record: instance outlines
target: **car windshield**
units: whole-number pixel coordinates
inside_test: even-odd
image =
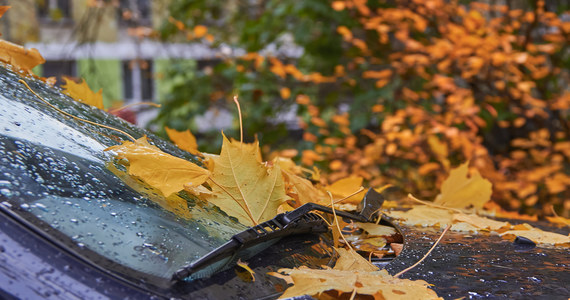
[[[246,228],[216,208],[195,200],[183,193],[165,198],[157,192],[128,176],[122,166],[113,162],[112,154],[103,151],[108,147],[117,144],[127,138],[113,131],[84,123],[65,116],[42,102],[19,82],[20,76],[0,66],[0,204],[63,243],[77,245],[80,253],[84,248],[86,253],[94,252],[112,261],[137,271],[167,279],[178,269],[194,261],[225,242],[232,236]],[[188,159],[193,159],[189,154],[152,135],[97,109],[76,102],[35,79],[26,79],[34,91],[59,108],[84,119],[121,129],[138,138],[146,134],[150,140],[165,152]]]

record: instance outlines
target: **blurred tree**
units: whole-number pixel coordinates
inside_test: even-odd
[[[245,112],[245,127],[251,135],[258,133],[263,143],[281,147],[289,132],[286,125],[275,121],[282,113],[292,109],[299,117],[304,142],[295,145],[301,151],[303,163],[328,169],[328,181],[352,175],[362,176],[373,185],[392,183],[423,197],[432,197],[451,166],[467,160],[485,176],[494,182],[494,199],[512,208],[536,212],[548,212],[552,204],[567,217],[570,210],[570,136],[569,45],[570,24],[567,3],[534,1],[511,3],[429,0],[366,1],[362,0],[332,1],[318,0],[296,1],[200,1],[178,0],[172,2],[170,21],[163,26],[161,33],[164,39],[207,39],[214,49],[228,45],[248,52],[230,51],[213,67],[182,69],[172,65],[169,75],[176,79],[157,122],[178,129],[193,128],[190,116],[202,113],[213,104],[222,107],[230,105],[231,94],[238,93]],[[212,36],[198,35],[206,30]]]

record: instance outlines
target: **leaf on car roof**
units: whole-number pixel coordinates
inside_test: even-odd
[[[137,140],[137,144],[126,140],[122,145],[113,146],[107,149],[115,152],[117,159],[127,159],[129,163],[127,167],[129,175],[138,177],[146,183],[156,188],[161,191],[163,195],[168,196],[174,193],[182,190],[185,186],[190,187],[195,187],[204,183],[210,175],[209,171],[191,162],[171,155],[164,152],[155,146],[149,144],[145,136]]]
[[[45,63],[45,60],[36,48],[27,49],[23,47],[4,40],[0,40],[0,60],[5,62],[19,69],[29,72],[37,65]]]
[[[195,155],[199,154],[197,142],[195,137],[189,130],[183,131],[179,131],[166,127],[165,128],[166,132],[171,141],[175,143],[179,148],[188,152]]]
[[[481,176],[477,170],[473,170],[472,174],[468,178],[468,166],[469,162],[467,162],[452,170],[451,171],[449,177],[443,182],[440,195],[438,195],[434,203],[440,205],[448,207],[459,208],[459,209],[473,207],[482,209],[484,204],[489,201],[492,193],[492,184]]]
[[[211,169],[212,173],[211,177],[213,196],[206,196],[206,200],[216,205],[229,215],[237,218],[240,223],[250,226],[269,220],[275,216],[278,208],[287,198],[285,191],[281,170],[278,164],[269,165],[261,162],[258,143],[244,144],[236,141],[230,142],[223,134],[223,143],[220,156],[210,158],[212,162]]]
[[[64,90],[63,92],[77,101],[85,104],[93,106],[100,109],[104,109],[103,103],[102,92],[102,88],[96,93],[91,90],[84,79],[81,83],[77,83],[70,78],[64,76],[65,85],[63,85]]]

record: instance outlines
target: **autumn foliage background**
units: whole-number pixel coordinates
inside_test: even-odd
[[[370,1],[356,0],[259,1],[227,8],[224,1],[178,1],[171,3],[171,16],[158,34],[165,40],[208,41],[213,48],[228,44],[248,51],[244,56],[228,55],[213,65],[175,64],[163,75],[174,78],[156,123],[180,130],[197,128],[191,116],[215,107],[233,110],[232,94],[238,94],[243,108],[246,134],[251,140],[256,134],[269,157],[274,150],[284,156],[292,156],[310,169],[313,165],[324,171],[322,180],[330,182],[348,176],[362,176],[372,187],[391,183],[405,193],[412,193],[426,199],[434,199],[451,167],[467,161],[493,183],[493,200],[505,208],[531,214],[550,215],[553,207],[561,216],[570,217],[570,124],[569,55],[570,15],[563,5],[542,1],[498,2],[423,0]],[[198,144],[206,150],[217,145],[219,132],[198,135]],[[298,129],[276,121],[287,110],[298,115]],[[289,51],[291,45],[302,47],[302,52]]]

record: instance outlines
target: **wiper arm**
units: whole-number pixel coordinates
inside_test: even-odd
[[[246,249],[274,239],[297,234],[314,233],[323,233],[329,230],[328,226],[322,218],[311,211],[319,211],[331,214],[333,213],[332,208],[312,203],[308,203],[290,212],[279,214],[272,219],[247,229],[233,236],[230,240],[199,259],[175,272],[171,279],[174,281],[179,281],[194,275],[200,271],[226,258],[236,256],[238,251]],[[359,214],[354,214],[342,211],[335,211],[336,215],[361,222],[367,222],[372,221],[374,213],[378,212],[384,201],[383,197],[378,193],[374,189],[370,188],[359,206]]]

